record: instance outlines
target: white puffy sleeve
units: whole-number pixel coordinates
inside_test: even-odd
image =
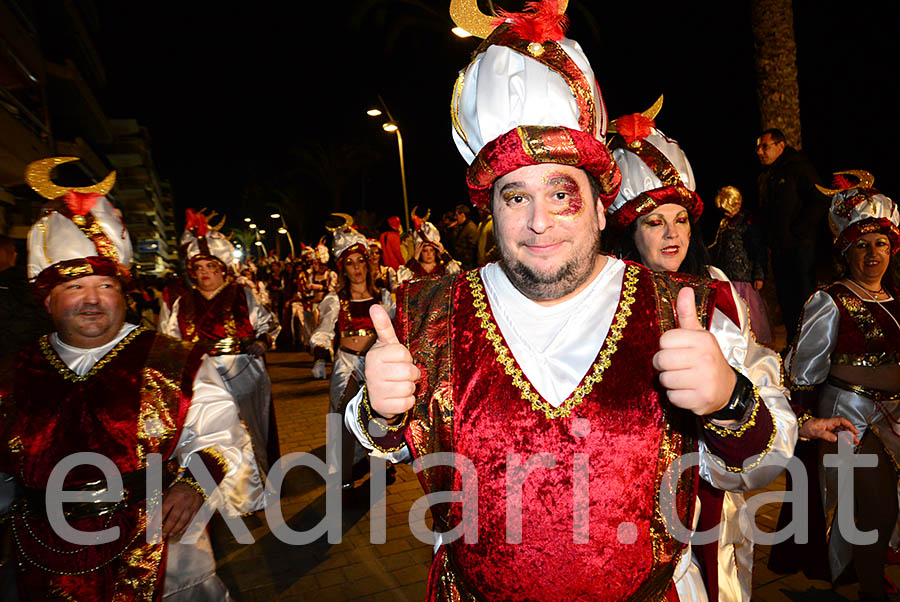
[[[223,476],[220,486],[212,496],[212,502],[230,515],[235,516],[263,508],[264,488],[254,455],[248,431],[241,421],[235,402],[210,358],[205,356],[193,382],[193,396],[174,455],[181,467],[187,467],[196,455],[208,466],[213,466],[210,472],[215,473],[217,466]]]
[[[319,322],[317,328],[311,336],[310,342],[313,347],[319,347],[331,349],[335,334],[335,326],[340,309],[340,301],[336,293],[330,292],[319,304]]]
[[[157,327],[158,332],[171,336],[175,338],[181,339],[182,337],[178,323],[178,313],[181,298],[179,297],[173,304],[170,312],[165,303],[161,303],[161,309]]]
[[[787,391],[783,385],[781,359],[776,352],[757,343],[750,330],[749,308],[729,282],[729,287],[737,312],[737,324],[718,309],[714,309],[709,330],[715,337],[722,353],[729,365],[746,377],[757,389],[760,404],[766,409],[756,408],[745,422],[734,429],[705,427],[700,442],[701,461],[700,475],[718,488],[729,490],[749,490],[764,487],[781,473],[783,463],[793,455],[798,435],[797,418],[790,406]],[[738,466],[728,464],[711,453],[710,447],[721,447],[722,440],[711,442],[710,437],[724,438],[727,447],[745,437],[748,448],[762,441]]]
[[[275,315],[271,312],[263,305],[259,301],[251,288],[244,286],[243,288],[247,302],[250,321],[258,338],[264,334],[269,335],[271,341],[275,340],[280,332],[281,328]]]
[[[801,317],[800,330],[785,359],[785,368],[792,386],[812,386],[824,382],[830,372],[831,362],[830,357],[837,343],[840,315],[833,298],[827,293],[820,290],[813,294],[805,305]]]
[[[381,298],[380,303],[386,311],[391,319],[393,320],[396,309],[396,303],[389,289],[386,288],[381,290]]]

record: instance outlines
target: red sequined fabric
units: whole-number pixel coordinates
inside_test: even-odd
[[[181,297],[178,315],[179,328],[184,339],[192,342],[203,341],[216,341],[230,337],[251,337],[256,334],[249,318],[249,310],[243,286],[231,281],[211,299],[207,299],[196,289],[187,290]]]

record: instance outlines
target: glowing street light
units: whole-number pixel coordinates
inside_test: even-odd
[[[395,133],[397,137],[400,165],[402,187],[404,206],[404,221],[407,232],[410,230],[409,221],[409,214],[407,188],[406,183],[403,144],[401,132],[382,97],[378,94],[378,99],[387,116],[389,121],[382,125],[383,130],[389,133]],[[376,117],[381,115],[380,109],[370,109],[367,113],[369,116]]]
[[[281,225],[277,231],[280,234],[286,235],[287,237],[291,252],[291,256],[295,258],[295,250],[293,241],[291,236],[288,230],[287,231],[286,223],[282,214],[277,212],[270,214],[270,218],[281,221]]]
[[[256,229],[257,227],[257,225],[253,223],[250,223],[249,226],[250,229]]]
[[[280,213],[272,213],[271,215],[270,213],[270,218],[274,219],[278,219],[281,217]]]
[[[252,218],[248,217],[245,217],[244,220],[247,224],[248,223],[252,222]]]
[[[264,235],[266,234],[266,230],[264,229],[259,229],[258,231],[260,235]]]
[[[466,30],[457,26],[451,29],[452,33],[461,38],[466,38],[471,37],[472,34]]]

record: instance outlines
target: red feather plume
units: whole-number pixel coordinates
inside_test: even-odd
[[[640,113],[633,113],[635,114],[626,115],[616,119],[616,130],[625,140],[629,144],[635,141],[644,139],[651,134],[651,128],[655,126],[655,121],[647,117]]]
[[[842,190],[853,188],[857,184],[855,184],[842,174],[835,174],[833,177],[832,188]]]
[[[498,18],[492,24],[498,25],[508,21],[510,28],[522,38],[531,42],[543,43],[549,40],[558,41],[563,39],[568,23],[567,15],[559,13],[558,0],[538,0],[527,2],[522,12],[518,13],[508,12],[501,9]]]
[[[194,236],[205,236],[208,231],[208,224],[206,216],[199,212],[196,212],[191,209],[187,209],[185,214],[186,220],[186,230],[194,232]]]
[[[94,206],[101,195],[96,193],[83,193],[72,190],[68,190],[64,196],[64,201],[72,215],[85,215],[89,213]]]

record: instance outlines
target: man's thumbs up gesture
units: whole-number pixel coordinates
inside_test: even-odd
[[[391,321],[385,309],[377,304],[370,307],[370,313],[378,338],[366,355],[366,363],[365,374],[369,400],[372,410],[389,420],[409,410],[414,404],[415,383],[419,377],[420,372],[413,362],[412,357],[406,347],[399,342]]]
[[[679,326],[666,332],[660,337],[660,349],[653,358],[653,365],[659,372],[660,383],[666,388],[668,397],[672,404],[702,416],[718,411],[729,401],[737,381],[736,375],[725,359],[714,336],[702,326],[697,316],[693,288],[685,287],[679,291],[676,306]]]

